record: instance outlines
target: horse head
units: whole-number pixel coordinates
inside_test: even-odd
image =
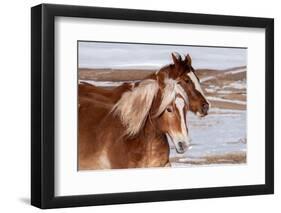
[[[121,122],[125,128],[125,134],[130,137],[137,135],[142,130],[147,129],[147,125],[151,125],[154,127],[149,129],[150,134],[160,134],[169,137],[174,144],[178,153],[182,153],[186,151],[190,144],[190,139],[188,135],[186,116],[188,108],[188,96],[178,81],[170,78],[159,79],[146,79],[138,83],[132,90],[125,92],[113,108],[113,113],[119,116]]]
[[[181,85],[187,94],[189,99],[189,109],[197,115],[201,117],[206,116],[208,112],[210,104],[207,100],[205,96],[201,87],[200,82],[193,67],[192,66],[192,62],[191,58],[188,54],[184,56],[184,60],[178,53],[172,53],[173,64],[164,67],[159,70],[156,75],[160,76],[164,74],[170,76],[168,77],[179,81]]]
[[[189,149],[190,143],[190,138],[188,134],[188,128],[187,113],[189,109],[189,99],[186,93],[183,88],[178,81],[167,77],[164,81],[164,86],[162,90],[158,93],[161,98],[156,99],[154,103],[155,110],[152,113],[152,117],[156,123],[156,128],[165,134],[175,146],[178,153],[183,153]]]

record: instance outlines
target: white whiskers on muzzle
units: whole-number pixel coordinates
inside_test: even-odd
[[[182,154],[184,153],[191,148],[191,141],[190,137],[186,134],[172,133],[167,133],[166,135],[169,141],[170,142],[175,146],[177,153]]]

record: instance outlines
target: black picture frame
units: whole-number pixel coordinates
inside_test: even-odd
[[[50,208],[70,207],[113,204],[147,202],[176,200],[206,198],[268,194],[274,193],[274,20],[269,18],[264,18],[231,16],[200,14],[141,10],[117,9],[110,8],[45,4],[42,4],[31,8],[31,204],[37,207],[45,209]],[[55,185],[54,156],[55,111],[54,58],[54,21],[57,16],[69,17],[92,18],[154,22],[230,26],[257,28],[264,28],[266,36],[265,61],[266,108],[265,163],[265,184],[257,185],[236,186],[192,189],[184,189],[157,191],[103,194],[63,196],[56,197],[54,194]]]

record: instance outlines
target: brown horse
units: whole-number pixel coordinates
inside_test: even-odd
[[[78,86],[79,96],[79,98],[83,98],[87,97],[88,98],[97,100],[102,101],[107,101],[113,103],[120,99],[123,92],[132,89],[133,85],[133,84],[128,83],[124,83],[121,85],[112,89],[106,89],[94,86],[94,85],[85,82],[81,82]]]
[[[89,147],[82,142],[90,139],[91,143],[96,143],[92,138],[92,131],[96,131],[97,127],[108,113],[113,105],[118,101],[124,92],[131,90],[140,83],[132,84],[126,83],[112,90],[102,89],[89,84],[84,83],[79,85],[79,106],[83,106],[79,110],[79,121],[86,123],[83,128],[79,125],[79,141],[80,157],[87,153],[83,147]],[[172,54],[172,56],[174,63],[164,67],[158,71],[158,72],[147,77],[149,79],[159,80],[160,83],[164,78],[174,79],[182,86],[189,97],[189,108],[195,113],[200,116],[206,116],[209,106],[200,87],[199,81],[191,64],[191,59],[188,54],[183,61],[178,54]],[[168,145],[166,137],[159,137],[158,141],[164,144]],[[148,137],[142,137],[142,140],[148,139]],[[90,111],[95,112],[91,115]],[[90,120],[90,124],[86,122]],[[80,131],[83,129],[87,131]],[[165,134],[169,137],[169,134]]]
[[[106,102],[84,96],[80,98],[79,117],[79,169],[83,170],[88,169],[132,168],[146,167],[169,166],[169,145],[166,138],[166,134],[175,145],[177,152],[182,153],[188,149],[189,143],[188,133],[186,123],[186,113],[188,109],[188,96],[179,82],[170,78],[157,79],[146,79],[127,88],[121,91],[121,86],[116,93],[116,97],[120,95],[119,100],[112,106],[113,102]]]
[[[208,115],[209,103],[205,97],[200,85],[199,79],[196,75],[196,73],[192,65],[192,60],[188,54],[184,57],[184,61],[178,53],[172,53],[172,58],[174,63],[169,65],[165,66],[156,72],[148,76],[147,79],[157,79],[170,78],[178,81],[181,85],[187,94],[189,99],[189,110],[201,117]],[[84,96],[90,96],[101,101],[106,100],[115,103],[119,100],[121,96],[123,91],[130,90],[134,84],[125,83],[118,87],[113,90],[100,88],[93,85],[83,83],[79,85],[79,97]]]
[[[187,94],[189,99],[189,109],[199,117],[207,116],[210,104],[206,98],[201,87],[200,82],[192,65],[192,60],[189,54],[185,55],[183,60],[179,53],[172,53],[172,57],[174,64],[167,65],[162,68],[157,72],[154,75],[158,76],[164,73],[170,78],[174,79],[180,82],[180,83]]]

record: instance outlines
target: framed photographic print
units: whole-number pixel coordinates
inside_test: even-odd
[[[31,73],[32,116],[31,165],[31,204],[41,208],[51,208],[175,200],[249,195],[272,194],[274,189],[274,20],[267,18],[261,18],[137,10],[43,4],[31,8]]]

